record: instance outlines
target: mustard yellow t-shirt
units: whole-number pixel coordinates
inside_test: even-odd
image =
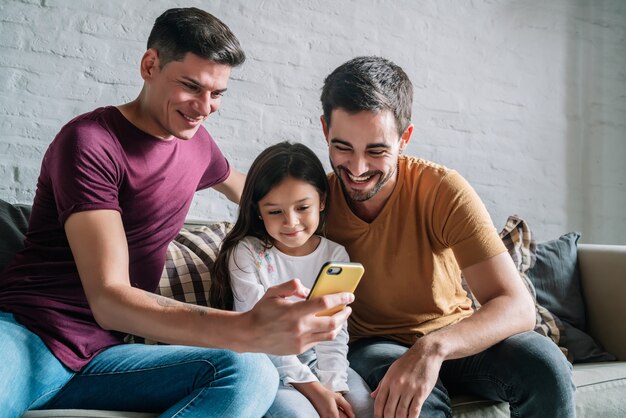
[[[372,336],[382,336],[407,344],[413,344],[418,337],[458,321],[472,314],[471,303],[461,285],[461,269],[506,251],[481,200],[471,186],[455,171],[422,159],[400,156],[397,181],[392,194],[379,215],[370,223],[363,221],[354,214],[348,205],[338,180],[334,174],[330,174],[329,208],[326,232],[328,238],[346,247],[351,260],[361,262],[365,268],[365,273],[355,293],[356,299],[352,305],[353,311],[349,324],[351,340]]]

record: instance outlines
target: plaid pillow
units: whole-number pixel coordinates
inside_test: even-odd
[[[530,229],[525,221],[517,216],[513,215],[508,217],[507,221],[503,229],[499,234],[510,254],[522,280],[532,297],[535,304],[536,312],[536,324],[534,330],[539,333],[549,338],[557,344],[568,360],[572,360],[567,349],[559,344],[562,339],[564,328],[563,323],[552,313],[537,302],[537,297],[535,287],[527,275],[527,271],[534,266],[536,259],[536,244],[532,237]],[[463,277],[462,283],[470,298],[475,309],[480,308],[480,304],[471,292],[464,278]]]
[[[225,236],[232,228],[232,224],[228,222],[215,222],[207,225],[188,228],[183,228],[175,239],[168,247],[164,270],[156,293],[179,301],[201,305],[208,306],[208,293],[210,286],[210,271],[218,254],[221,243]]]
[[[166,255],[165,266],[156,293],[183,302],[206,306],[209,306],[210,272],[218,253],[222,241],[233,225],[228,222],[213,222],[206,225],[183,228],[174,240],[169,244]],[[136,343],[155,344],[155,341],[145,339],[137,336],[130,335],[124,340],[128,343]]]

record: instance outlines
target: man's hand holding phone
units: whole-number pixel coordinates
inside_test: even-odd
[[[294,296],[302,298],[307,297],[307,290],[297,278],[270,288],[250,311],[243,313],[241,319],[247,323],[243,327],[249,331],[242,336],[241,346],[237,351],[261,352],[279,355],[300,354],[319,342],[333,340],[341,330],[343,325],[351,313],[351,307],[344,307],[355,299],[351,292],[336,292],[317,298],[311,298],[312,292],[309,292],[309,300],[296,302],[287,299]],[[338,312],[331,316],[318,316],[320,311],[331,310]]]
[[[345,307],[355,299],[353,293],[364,271],[363,265],[356,263],[346,263],[328,262],[322,267],[310,293],[297,278],[269,288],[253,309],[244,314],[243,318],[247,323],[246,328],[249,332],[241,343],[245,346],[239,351],[256,351],[279,355],[300,354],[319,342],[333,340],[341,330],[343,325],[351,313],[351,307]],[[301,302],[293,302],[288,299],[294,296],[308,299]]]

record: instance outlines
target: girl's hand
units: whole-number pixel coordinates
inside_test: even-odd
[[[348,401],[344,398],[342,394],[338,392],[335,392],[335,401],[340,410],[339,411],[339,416],[343,418],[347,417],[348,418],[355,418],[355,416],[351,406]]]
[[[345,399],[342,394],[333,392],[325,388],[321,383],[314,381],[315,382],[297,383],[292,383],[292,385],[306,397],[316,409],[321,418],[355,418],[354,414],[350,405]]]

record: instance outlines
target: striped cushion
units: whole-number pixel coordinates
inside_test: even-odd
[[[206,225],[183,228],[175,239],[169,244],[166,256],[165,266],[156,293],[180,301],[209,307],[210,272],[218,253],[222,241],[233,225],[228,222],[213,222]],[[127,343],[139,343],[154,344],[155,342],[141,337],[129,335],[125,338]]]
[[[212,267],[216,258],[222,241],[233,225],[228,222],[216,222],[205,225],[189,228],[183,228],[175,239],[168,247],[165,266],[157,291],[158,294],[184,302],[208,306],[208,293],[210,286],[210,275],[209,271]]]

